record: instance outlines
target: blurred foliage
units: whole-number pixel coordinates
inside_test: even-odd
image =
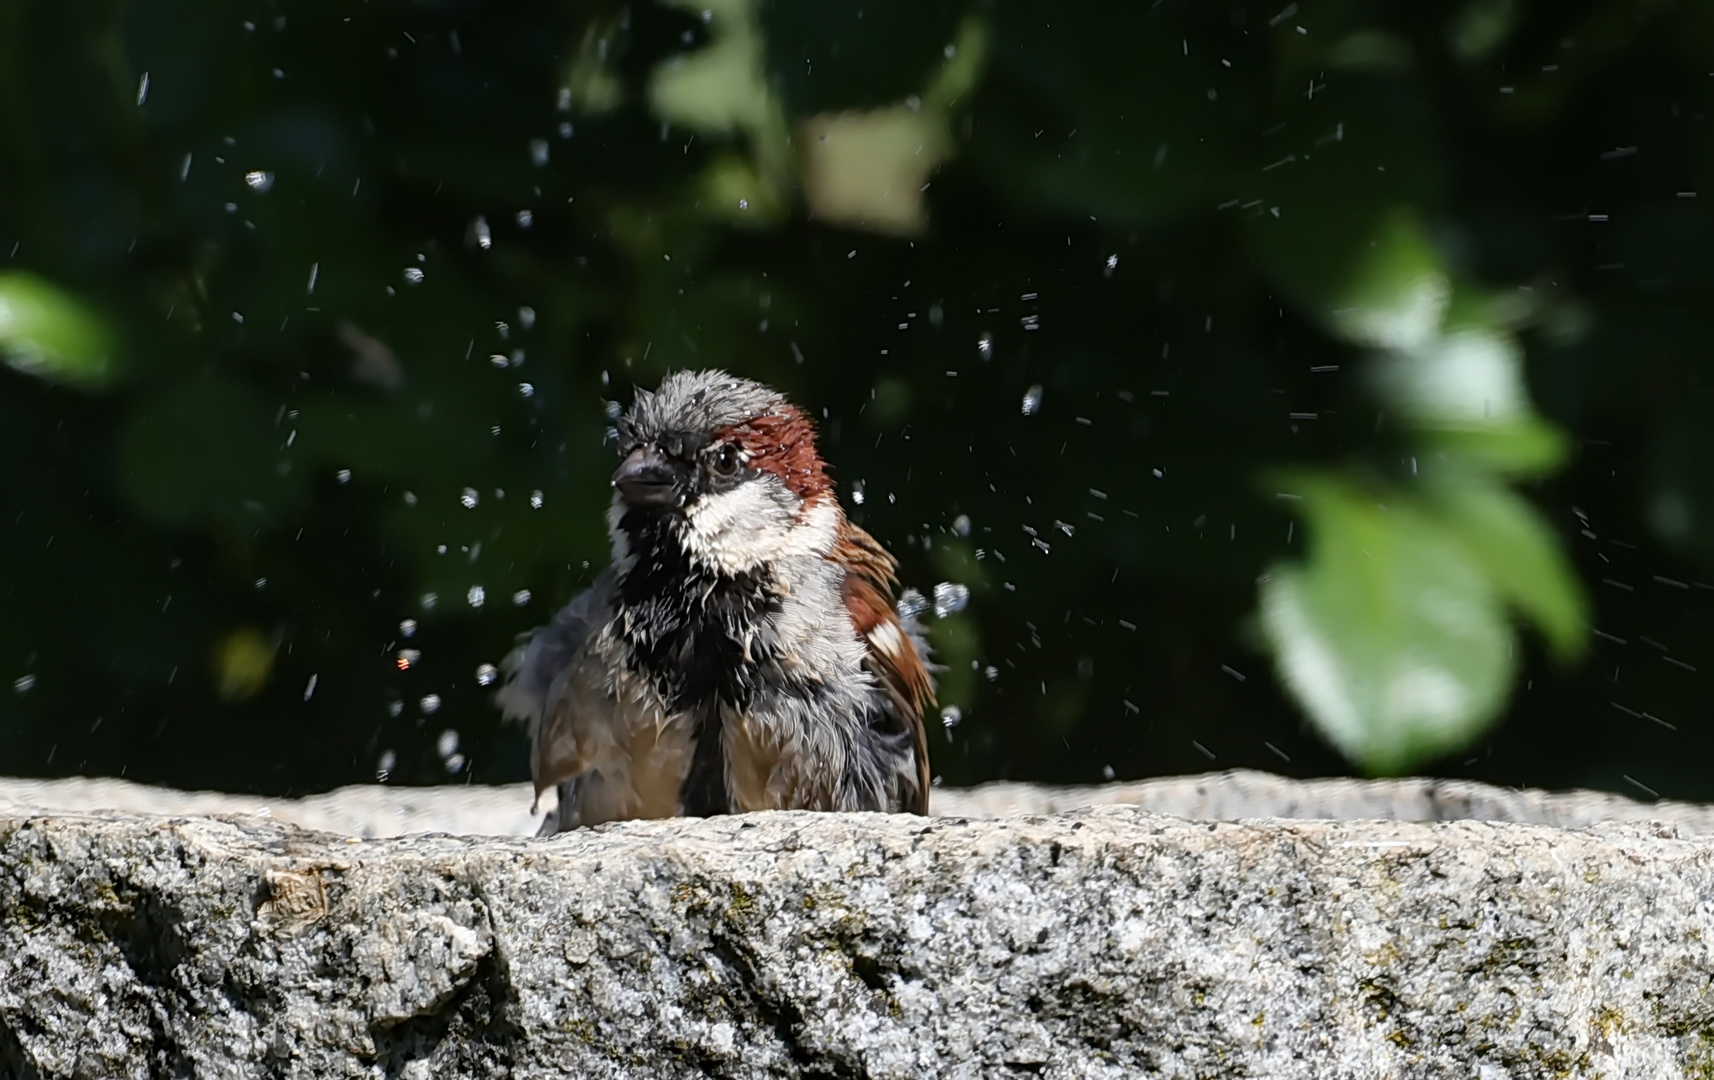
[[[1714,325],[1709,110],[1714,8],[1684,0],[1060,4],[1029,0],[829,5],[796,0],[292,2],[9,0],[0,9],[0,672],[0,762],[14,773],[104,772],[184,785],[285,792],[364,780],[521,779],[523,743],[489,708],[491,665],[604,563],[610,405],[676,366],[722,366],[778,384],[817,415],[849,509],[902,557],[907,581],[969,588],[932,626],[949,714],[933,735],[936,772],[953,784],[1006,776],[1066,782],[1242,765],[1303,774],[1424,768],[1512,783],[1582,784],[1714,798],[1697,752],[1714,752],[1707,664],[1714,599]]]

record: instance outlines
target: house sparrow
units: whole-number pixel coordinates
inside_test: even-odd
[[[559,806],[543,823],[542,835],[618,819],[711,815],[767,809],[859,810],[926,813],[930,784],[923,715],[935,694],[915,616],[894,610],[896,560],[842,513],[807,416],[765,385],[717,371],[672,373],[653,394],[643,390],[616,425],[621,456],[608,520],[613,560],[594,583],[509,656],[498,701],[507,717],[529,722],[536,793],[558,786]]]

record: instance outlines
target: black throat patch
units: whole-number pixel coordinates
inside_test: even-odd
[[[766,574],[724,575],[699,567],[688,557],[665,513],[631,509],[620,520],[636,559],[618,586],[619,628],[641,670],[652,678],[671,708],[695,717],[695,750],[681,792],[682,813],[691,816],[710,816],[732,812],[726,785],[726,764],[720,719],[721,704],[740,710],[748,706],[760,666],[771,661],[755,632],[762,620],[779,605]]]

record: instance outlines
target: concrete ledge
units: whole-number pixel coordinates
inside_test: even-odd
[[[1056,787],[1002,781],[970,789],[936,789],[930,806],[937,816],[988,817],[1053,813],[1104,805],[1127,805],[1187,818],[1230,821],[1266,817],[1299,819],[1436,821],[1477,820],[1545,824],[1568,828],[1622,821],[1671,821],[1681,833],[1714,836],[1714,807],[1665,800],[1647,804],[1604,792],[1578,791],[1558,793],[1429,778],[1365,781],[1346,779],[1293,780],[1257,771],[1233,771],[1081,787]],[[115,810],[166,815],[256,815],[309,828],[367,838],[438,832],[472,835],[534,836],[540,819],[530,814],[531,794],[529,785],[410,787],[358,785],[293,800],[152,787],[109,778],[34,780],[0,778],[0,815]]]
[[[1714,1058],[1714,844],[1662,825],[1608,825],[1577,832],[1530,825],[1294,822],[1196,823],[1121,807],[995,820],[799,814],[619,825],[543,841],[428,836],[364,842],[257,820],[95,815],[0,819],[0,1076],[809,1077],[1650,1077],[1710,1074]]]

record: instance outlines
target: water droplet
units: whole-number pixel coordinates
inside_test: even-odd
[[[482,663],[476,670],[477,685],[485,687],[493,684],[497,679],[498,671],[494,664]]]
[[[14,688],[15,692],[21,695],[30,691],[36,684],[37,680],[37,676],[33,674],[26,674],[14,680]]]
[[[1111,764],[1103,766],[1102,773],[1104,780],[1111,781],[1115,779],[1116,773]]]
[[[508,357],[503,354],[496,353],[490,356],[490,363],[497,368],[506,368],[509,364]]]
[[[985,361],[992,359],[993,349],[993,338],[991,333],[984,332],[978,336],[977,347],[980,358]]]
[[[449,757],[458,752],[459,746],[459,733],[453,729],[446,729],[441,732],[437,739],[436,748],[438,756],[445,758]]]
[[[139,107],[145,104],[149,95],[150,85],[150,73],[145,71],[140,78],[136,97],[136,103]]]
[[[536,138],[529,141],[529,153],[532,164],[539,168],[548,165],[550,154],[550,145],[547,139]]]
[[[521,229],[529,229],[533,223],[533,212],[527,209],[517,211],[516,218],[516,222]]]
[[[1110,277],[1116,269],[1119,262],[1119,258],[1117,254],[1110,254],[1105,261],[1104,276]]]
[[[404,706],[403,701],[393,701],[388,703],[388,712],[391,717],[398,717],[402,713]]]
[[[919,618],[929,606],[928,600],[917,590],[913,588],[907,588],[902,591],[897,604],[897,612],[901,619],[908,620],[914,620]]]
[[[1075,535],[1075,528],[1072,524],[1056,519],[1054,523],[1066,536],[1070,537]]]
[[[395,663],[399,670],[403,671],[408,670],[417,664],[421,656],[420,650],[405,648],[398,651]]]
[[[479,493],[473,488],[465,487],[460,496],[460,504],[467,509],[473,509],[479,504]]]
[[[1027,416],[1034,416],[1041,407],[1043,395],[1043,387],[1039,384],[1031,386],[1023,396],[1021,407],[1022,415]]]
[[[275,181],[274,173],[264,170],[253,170],[245,173],[244,180],[248,187],[259,193],[265,193],[270,190]]]
[[[954,520],[951,527],[954,534],[959,537],[968,537],[971,533],[971,522],[969,516],[965,514],[959,514]]]
[[[859,505],[863,505],[866,500],[866,493],[863,481],[857,481],[852,484],[851,497],[854,504]]]
[[[414,492],[408,491],[403,492],[403,500],[407,506],[417,506],[418,498]]]
[[[345,484],[349,483],[352,477],[352,471],[349,469],[340,469],[336,474],[337,481],[341,484]]]
[[[957,727],[962,719],[961,709],[955,705],[948,705],[941,709],[940,716],[943,724],[948,730]]]
[[[440,696],[436,694],[429,694],[422,697],[419,701],[419,708],[426,715],[431,715],[438,711],[442,703]]]
[[[480,215],[473,219],[469,228],[470,239],[482,250],[489,250],[492,246],[492,231],[485,217]]]
[[[377,778],[383,780],[397,767],[397,754],[391,748],[382,752],[377,763]]]
[[[420,600],[421,607],[426,611],[433,610],[438,601],[438,597],[436,593],[432,592],[428,592],[423,594]]]
[[[309,678],[303,694],[303,700],[307,702],[313,697],[319,678],[319,674],[312,674]]]
[[[984,674],[987,680],[992,683],[998,681],[999,673],[997,667],[991,665],[984,668]]]
[[[511,598],[514,605],[520,607],[528,604],[532,598],[532,594],[530,590],[526,589],[520,589],[513,593]]]
[[[479,608],[483,606],[485,602],[485,588],[480,585],[472,585],[467,592],[467,603],[473,608]]]
[[[406,618],[399,623],[399,630],[402,636],[408,639],[414,635],[418,627],[417,620]]]
[[[409,284],[420,284],[424,279],[424,273],[422,269],[418,267],[407,267],[403,272],[404,280]]]
[[[738,202],[738,205],[741,210],[747,210],[749,205],[748,200],[742,197]]]
[[[522,306],[518,310],[519,320],[521,327],[526,330],[533,328],[536,320],[536,312],[532,307],[526,306]]]
[[[464,767],[466,760],[462,754],[454,754],[446,759],[445,764],[446,771],[450,774],[455,774],[461,771]]]
[[[267,585],[268,581],[267,577],[260,577],[254,581],[254,587],[258,590],[264,589]]]
[[[540,489],[532,491],[529,499],[529,503],[532,509],[541,509],[544,504],[543,492]]]
[[[964,610],[969,600],[969,589],[966,585],[950,582],[940,582],[935,585],[933,592],[934,611],[937,618],[943,618]]]
[[[527,398],[533,397],[535,389],[532,383],[527,382],[523,382],[518,385],[518,392],[520,397]]]

